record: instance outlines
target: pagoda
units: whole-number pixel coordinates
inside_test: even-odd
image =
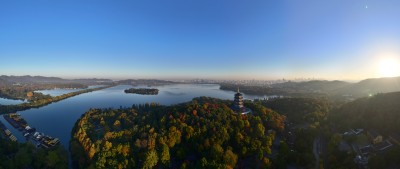
[[[243,95],[240,93],[239,86],[237,92],[234,96],[234,108],[237,108],[235,109],[240,110],[244,107],[243,102]]]
[[[243,99],[243,95],[240,93],[239,86],[237,92],[234,96],[234,99],[232,109],[233,110],[237,113],[241,114],[244,115],[242,114],[247,114],[253,112],[248,108],[244,107]]]

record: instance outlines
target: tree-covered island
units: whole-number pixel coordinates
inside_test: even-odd
[[[124,90],[125,93],[130,93],[144,95],[157,95],[159,91],[158,89],[154,88],[148,89],[150,88],[132,88]]]

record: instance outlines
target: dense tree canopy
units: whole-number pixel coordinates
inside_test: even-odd
[[[339,129],[346,130],[349,128],[364,128],[369,129],[376,130],[384,134],[397,133],[400,126],[400,106],[399,102],[400,98],[400,92],[391,93],[379,94],[369,97],[362,98],[344,105],[338,109],[334,110],[330,115],[330,121],[335,124]]]
[[[233,168],[237,166],[244,166],[252,168],[259,167],[266,168],[272,165],[267,157],[271,150],[272,142],[275,136],[275,131],[283,130],[285,117],[259,104],[249,103],[245,105],[253,110],[253,114],[243,115],[236,114],[229,107],[231,102],[202,97],[187,103],[171,106],[160,106],[156,104],[150,104],[134,106],[129,109],[91,109],[78,120],[73,130],[71,148],[75,167],[82,168],[150,168],[158,167],[165,168]]]
[[[149,89],[151,88],[132,88],[124,90],[125,93],[131,93],[145,95],[157,95],[159,91],[158,89],[153,88]]]
[[[399,102],[400,98],[400,92],[378,94],[353,101],[333,110],[329,115],[328,121],[330,122],[332,129],[341,133],[350,129],[361,128],[365,129],[367,131],[376,131],[387,139],[393,134],[397,134],[400,127],[400,106]],[[350,153],[346,153],[345,151],[339,151],[338,148],[340,141],[345,141],[349,143],[354,142],[356,138],[361,136],[349,136],[345,137],[338,134],[331,136],[328,147],[329,155],[329,160],[332,165],[337,168],[351,168],[348,166],[354,165],[354,158],[356,154],[354,152]],[[394,146],[385,151],[371,155],[368,162],[369,168],[399,168],[400,164],[396,158],[400,155],[400,151],[398,146],[395,143]],[[362,137],[367,137],[363,134],[359,134],[364,136]]]
[[[317,125],[327,117],[328,113],[332,108],[333,106],[332,102],[326,99],[320,98],[316,99],[312,98],[280,98],[282,99],[277,99],[270,101],[263,102],[263,105],[288,117],[289,121],[295,123],[307,123],[313,125]]]
[[[63,147],[59,146],[55,147],[56,148],[50,150],[46,150],[41,148],[37,148],[33,145],[29,143],[22,143],[24,144],[9,141],[0,138],[0,168],[8,169],[19,168],[27,168],[44,169],[48,168],[67,169],[68,167],[68,158],[67,151]]]

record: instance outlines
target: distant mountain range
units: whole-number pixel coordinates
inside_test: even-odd
[[[386,93],[391,92],[400,91],[400,77],[392,77],[390,78],[375,78],[363,80],[357,83],[350,84],[336,90],[335,92],[339,94],[350,94],[354,96],[355,97],[362,97],[379,93]]]
[[[43,83],[49,83],[47,82],[56,83],[64,82],[67,80],[56,77],[52,77],[36,76],[8,76],[2,75],[1,77],[0,75],[0,80],[6,83]]]
[[[319,92],[328,92],[337,90],[347,86],[351,85],[351,83],[336,80],[334,81],[314,80],[310,81],[298,82],[293,82],[289,81],[289,82],[273,84],[272,87],[273,88],[285,89],[289,90],[298,91]]]
[[[177,82],[163,80],[151,79],[128,79],[126,80],[121,80],[117,82],[118,84],[133,85],[163,85],[170,84],[174,84]]]
[[[91,85],[90,84],[108,83],[112,83],[113,81],[109,79],[98,79],[94,78],[90,79],[64,79],[56,77],[33,76],[25,75],[27,76],[7,76],[4,75],[0,76],[0,85],[4,85],[21,84],[44,84],[63,83],[75,83]]]
[[[257,85],[240,85],[232,83],[222,83],[220,89],[224,90],[237,91],[238,86],[241,91],[246,94],[261,95],[279,95],[295,97],[332,97],[341,100],[344,98],[353,99],[381,93],[400,91],[400,77],[393,77],[391,78],[375,78],[363,80],[359,82],[355,83],[351,83],[343,81],[337,81],[339,80],[332,81],[316,80],[300,82],[294,82],[290,81],[282,83],[277,83],[270,85],[263,86]]]
[[[351,83],[343,81],[322,81],[318,80],[302,82],[288,82],[276,84],[273,85],[272,88],[283,89],[300,92],[319,93],[325,93],[333,95],[347,95],[358,98],[359,97],[363,97],[380,93],[384,93],[391,92],[400,91],[400,77],[390,77],[386,78],[376,78],[366,79],[361,81],[357,83]]]
[[[8,85],[21,84],[49,84],[72,83],[88,85],[103,84],[115,84],[136,85],[157,85],[174,84],[175,82],[163,80],[151,79],[129,79],[117,81],[114,81],[110,79],[99,79],[95,78],[79,79],[64,79],[56,77],[33,76],[25,75],[27,76],[7,76],[3,75],[1,76],[0,77],[0,86]]]
[[[259,87],[254,87],[254,89],[244,86],[240,86],[241,90],[246,93],[246,90],[250,94],[273,94],[314,93],[323,93],[336,96],[342,96],[344,95],[356,98],[381,93],[400,91],[400,77],[392,77],[390,78],[376,78],[366,79],[356,83],[351,83],[343,81],[327,81],[317,80],[301,82],[292,82],[278,83],[264,89]],[[112,84],[110,83],[133,85],[156,85],[173,84],[177,82],[160,80],[154,79],[131,79],[116,81],[108,79],[99,79],[95,78],[87,79],[64,79],[56,77],[32,76],[8,76],[2,75],[0,78],[0,85],[10,85],[20,83],[33,83],[38,84],[61,83],[76,83],[88,85],[97,84]],[[233,84],[226,86],[222,89],[237,91],[237,86]]]

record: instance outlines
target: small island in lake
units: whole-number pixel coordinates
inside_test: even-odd
[[[154,88],[129,88],[131,89],[127,89],[126,88],[125,93],[132,93],[144,95],[157,95],[159,90]]]

